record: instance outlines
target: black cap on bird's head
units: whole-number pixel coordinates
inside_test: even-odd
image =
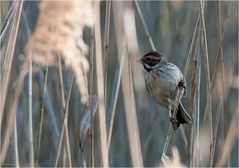
[[[151,52],[145,54],[140,60],[141,63],[144,64],[145,64],[151,67],[159,63],[161,60],[163,56],[159,53],[155,51],[151,51]]]

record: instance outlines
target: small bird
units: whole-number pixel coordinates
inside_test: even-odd
[[[187,112],[180,101],[178,108],[176,115],[176,118],[173,117],[173,112],[177,103],[176,104],[176,99],[178,91],[179,91],[179,87],[184,87],[184,90],[186,90],[186,84],[183,79],[183,76],[180,70],[175,64],[168,62],[166,58],[164,57],[159,53],[155,51],[151,51],[143,56],[139,61],[142,63],[144,71],[144,75],[146,87],[147,90],[159,105],[160,105],[167,108],[170,112],[170,120],[172,123],[174,131],[175,130],[182,124],[186,123],[187,124],[191,124],[191,118]]]

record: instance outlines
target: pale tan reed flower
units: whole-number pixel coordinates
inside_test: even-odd
[[[87,73],[89,69],[89,64],[86,58],[88,54],[88,47],[83,40],[83,30],[85,26],[92,27],[94,22],[94,10],[92,2],[88,1],[68,0],[70,1],[42,1],[40,4],[40,12],[38,21],[35,29],[32,35],[27,44],[26,50],[26,60],[28,60],[29,55],[31,52],[33,61],[43,66],[53,66],[58,64],[57,59],[59,55],[63,59],[66,66],[72,69],[75,74],[78,87],[81,94],[81,103],[88,103]]]

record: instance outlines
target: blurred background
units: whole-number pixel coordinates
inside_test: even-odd
[[[200,1],[193,2],[175,1],[141,1],[137,2],[105,1],[100,2],[82,1],[23,1],[1,1],[1,55],[0,59],[1,75],[1,111],[0,115],[1,135],[1,166],[93,166],[144,166],[159,166],[170,124],[167,109],[163,108],[156,103],[146,90],[143,75],[142,67],[136,62],[146,53],[155,49],[161,53],[171,62],[177,65],[186,76],[187,86],[187,95],[181,99],[183,103],[193,120],[192,125],[184,125],[175,131],[169,144],[167,155],[170,159],[164,166],[175,166],[180,164],[188,166],[223,166],[238,167],[238,2],[234,1],[217,2],[217,1],[201,3],[202,10],[200,11]],[[171,153],[174,145],[179,153],[175,156]],[[199,19],[200,12],[204,19]],[[176,158],[180,158],[179,164]],[[90,114],[95,112],[94,117]]]

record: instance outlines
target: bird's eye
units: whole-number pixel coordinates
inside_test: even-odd
[[[159,60],[153,58],[147,57],[145,61],[148,65],[153,66],[159,62]]]

